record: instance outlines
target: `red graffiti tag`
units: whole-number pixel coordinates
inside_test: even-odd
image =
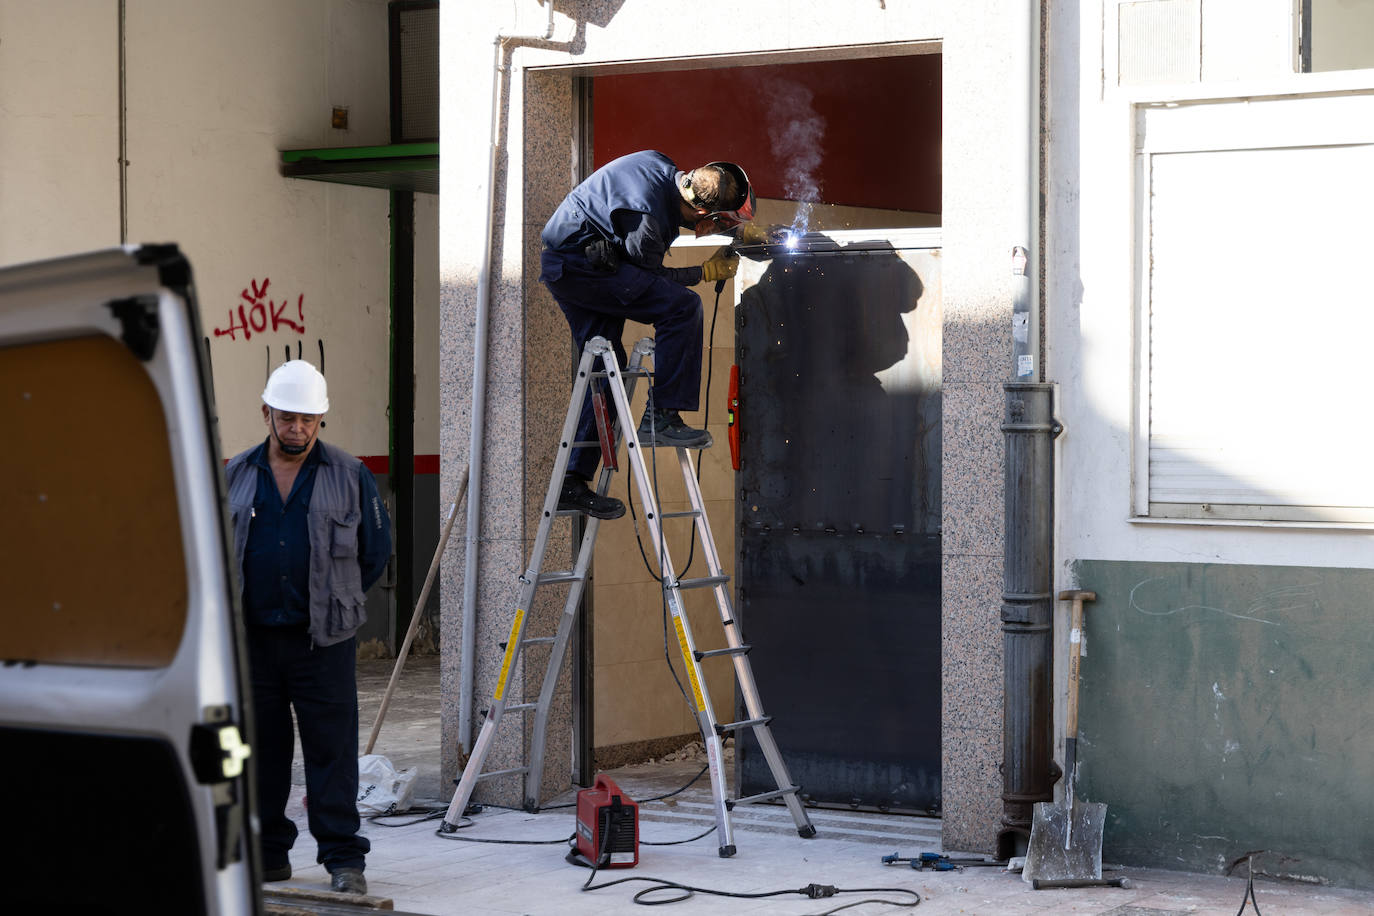
[[[288,299],[283,299],[280,304],[266,297],[271,278],[264,278],[260,286],[255,279],[250,280],[250,287],[241,290],[241,297],[248,305],[241,304],[228,310],[228,326],[224,328],[215,327],[214,332],[216,337],[229,336],[231,340],[237,340],[237,333],[242,331],[244,341],[251,340],[253,333],[265,333],[269,328],[273,333],[285,327],[299,334],[303,334],[305,330],[303,311],[303,293],[298,296],[296,306],[299,322],[283,315],[290,303]]]

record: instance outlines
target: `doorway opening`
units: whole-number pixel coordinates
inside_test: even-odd
[[[721,294],[701,285],[706,332],[701,410],[683,419],[711,430],[717,446],[701,455],[699,473],[714,536],[728,574],[764,706],[792,774],[810,804],[932,814],[940,811],[940,396],[941,54],[936,44],[922,54],[602,75],[582,78],[582,176],[621,155],[650,148],[665,153],[683,170],[721,159],[743,166],[758,197],[757,225],[784,225],[797,234],[799,248],[747,260]],[[634,525],[606,525],[598,536],[595,579],[585,598],[581,649],[578,774],[690,756],[700,736],[660,620],[660,588],[640,554]],[[705,662],[707,685],[721,722],[740,719],[731,664]],[[709,593],[688,594],[688,612],[701,649],[715,648],[721,623]],[[700,265],[726,238],[694,239],[689,232],[671,248],[668,266]],[[767,768],[747,738],[736,751],[735,790],[746,796],[756,776],[766,783]],[[738,468],[728,448],[730,367],[739,366]],[[666,482],[659,503],[666,514],[686,507],[686,495]],[[626,349],[653,328],[626,322]],[[627,475],[617,475],[615,495],[633,500]],[[685,533],[672,548],[680,566],[689,555]]]

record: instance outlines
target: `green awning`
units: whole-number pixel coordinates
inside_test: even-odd
[[[392,190],[407,190],[422,193],[439,194],[439,143],[433,142],[356,147],[291,150],[282,151],[281,175],[289,177]]]

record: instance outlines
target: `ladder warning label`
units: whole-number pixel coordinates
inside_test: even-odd
[[[522,627],[524,613],[523,609],[517,609],[510,634],[508,639],[495,694],[495,700],[499,701],[503,698],[507,680]]]
[[[690,681],[698,712],[704,711],[706,707],[704,698],[697,673],[697,668],[693,661],[692,655],[689,648],[684,626],[680,616],[674,615],[674,621],[686,670]]]

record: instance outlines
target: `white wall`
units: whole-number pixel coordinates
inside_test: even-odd
[[[1057,551],[1062,564],[1077,559],[1128,559],[1133,561],[1238,563],[1369,568],[1374,562],[1371,531],[1346,528],[1132,522],[1131,513],[1136,341],[1133,203],[1132,107],[1135,102],[1257,95],[1358,85],[1362,75],[1299,75],[1274,45],[1256,40],[1252,60],[1237,60],[1238,41],[1222,41],[1234,72],[1247,71],[1248,80],[1119,86],[1110,51],[1116,44],[1114,2],[1102,6],[1055,0],[1050,15],[1055,27],[1050,79],[1051,151],[1049,175],[1048,378],[1059,385],[1056,412],[1067,428],[1058,441]],[[1270,33],[1291,21],[1289,3],[1266,0],[1245,32],[1233,33],[1233,38]],[[1255,397],[1264,399],[1266,386],[1299,384],[1278,360],[1256,379]],[[1256,266],[1282,262],[1284,234],[1304,227],[1274,225],[1273,247],[1256,252]],[[1293,426],[1293,435],[1320,439],[1322,431],[1304,429],[1301,415],[1273,418]],[[1282,348],[1281,328],[1274,344]]]
[[[224,453],[231,454],[263,436],[258,397],[270,367],[282,361],[287,346],[318,363],[321,340],[332,391],[328,439],[357,454],[387,454],[389,230],[387,192],[282,178],[277,170],[282,149],[386,143],[389,138],[386,0],[237,0],[231,3],[142,0],[127,6],[128,242],[176,242],[191,259],[213,366]],[[117,5],[107,2],[2,0],[0,15],[0,260],[15,262],[119,243]],[[259,331],[217,334],[236,322],[242,292],[270,280],[264,296],[304,331],[282,324]],[[330,128],[333,106],[349,108],[349,130]]]
[[[119,240],[117,22],[113,6],[102,0],[73,0],[50,4],[0,0],[0,262],[10,263],[116,244]]]

